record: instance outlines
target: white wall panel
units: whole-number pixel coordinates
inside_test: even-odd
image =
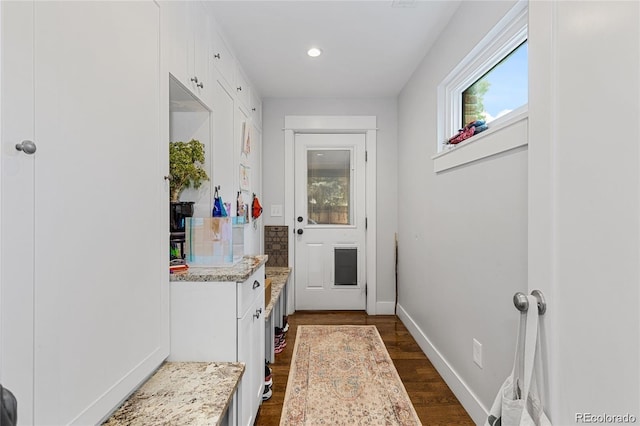
[[[514,2],[468,2],[456,12],[452,21],[432,48],[399,96],[398,113],[399,149],[398,153],[399,291],[400,311],[411,320],[418,341],[436,357],[433,361],[477,424],[484,422],[485,409],[490,406],[497,390],[511,368],[518,314],[511,301],[513,293],[527,290],[527,146],[522,147],[438,173],[434,172],[433,157],[437,152],[437,87],[448,74],[505,14]],[[504,134],[527,141],[526,121],[473,143],[492,143]],[[483,370],[472,362],[472,343],[475,337],[483,346]]]
[[[530,130],[531,134],[530,285],[542,288],[549,300],[549,311],[545,321],[548,337],[545,360],[549,367],[549,388],[551,417],[555,424],[574,424],[578,413],[640,416],[640,312],[637,308],[640,297],[640,239],[639,126],[626,126],[640,117],[640,7],[638,2],[610,1],[531,3],[531,73]],[[576,132],[586,117],[596,118],[596,123],[587,133]]]

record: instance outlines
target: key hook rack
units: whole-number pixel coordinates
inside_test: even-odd
[[[526,312],[529,307],[529,303],[525,294],[521,292],[517,292],[513,297],[513,302],[516,308],[521,312]],[[537,305],[539,314],[542,315],[546,312],[546,301],[543,294],[540,290],[534,290],[530,293],[537,299]]]

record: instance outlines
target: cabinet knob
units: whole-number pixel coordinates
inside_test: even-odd
[[[237,91],[242,91],[242,87],[240,86],[238,86],[237,89]]]
[[[255,289],[259,287],[260,286],[260,282],[256,280],[255,280],[253,284],[253,287],[251,288]]]
[[[260,308],[261,309],[257,309],[254,315],[252,316],[257,319],[260,318],[260,314],[262,313],[262,309]]]
[[[219,59],[221,58],[220,54],[218,53],[216,54],[214,54],[214,58]]]
[[[197,76],[195,76],[191,78],[190,81],[195,82],[193,83],[198,83],[198,79]]]
[[[15,149],[18,151],[22,151],[26,154],[34,154],[36,151],[36,146],[34,142],[29,140],[25,140],[15,145]]]
[[[255,107],[251,109],[253,110],[251,111],[254,111],[255,113],[256,109]]]
[[[195,85],[198,87],[203,88],[204,86],[203,82],[201,82]]]

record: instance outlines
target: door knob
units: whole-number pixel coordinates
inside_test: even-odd
[[[27,154],[34,154],[36,151],[36,146],[34,142],[29,140],[25,140],[15,145],[15,149],[19,151],[21,151]]]
[[[302,235],[304,231],[302,230],[304,229],[298,229],[297,232],[298,235]]]

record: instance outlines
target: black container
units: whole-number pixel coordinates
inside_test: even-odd
[[[170,202],[170,232],[185,232],[185,218],[193,216],[194,208],[194,202]]]

